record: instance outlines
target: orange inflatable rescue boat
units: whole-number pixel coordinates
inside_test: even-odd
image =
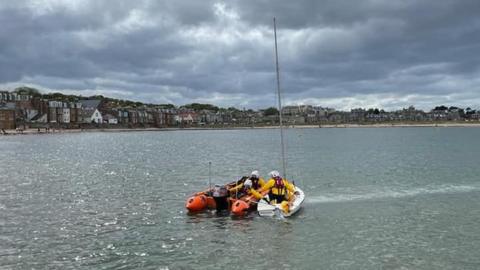
[[[216,185],[212,188],[204,191],[195,193],[187,199],[185,206],[189,212],[198,212],[206,210],[229,211],[234,215],[240,216],[247,214],[250,210],[254,210],[257,204],[257,200],[254,196],[246,195],[242,195],[237,193],[229,194],[229,190],[244,181],[248,177],[244,177],[238,181],[235,181],[223,186],[221,185]]]
[[[216,185],[212,188],[204,191],[198,192],[189,197],[186,202],[185,206],[189,212],[196,212],[203,211],[208,209],[213,210],[230,210],[230,201],[228,189],[234,187],[238,182],[233,182],[224,186],[220,185]]]

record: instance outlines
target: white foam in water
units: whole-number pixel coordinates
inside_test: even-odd
[[[308,203],[324,203],[341,202],[356,201],[369,200],[389,198],[400,198],[409,197],[432,194],[436,194],[459,193],[480,190],[479,187],[464,185],[442,185],[435,187],[427,187],[404,190],[389,190],[377,191],[366,193],[361,194],[357,193],[345,194],[328,194],[316,196],[307,196],[306,201]]]

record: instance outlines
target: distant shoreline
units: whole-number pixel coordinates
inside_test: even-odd
[[[130,132],[153,131],[165,131],[194,130],[235,130],[258,129],[278,129],[280,126],[256,126],[250,127],[246,126],[244,127],[190,127],[180,128],[176,127],[164,128],[101,128],[79,129],[55,129],[51,128],[47,133],[43,127],[39,132],[37,128],[30,128],[22,131],[18,130],[5,130],[5,134],[0,131],[0,135],[34,135],[72,133],[95,132]],[[441,128],[455,127],[476,128],[480,127],[480,122],[476,123],[447,123],[420,123],[416,124],[396,123],[368,124],[336,124],[314,125],[289,125],[284,127],[289,128],[304,129],[327,128],[398,128],[421,127],[443,127]]]

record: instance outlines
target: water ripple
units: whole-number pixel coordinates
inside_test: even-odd
[[[479,173],[480,145],[474,143],[480,136],[480,129],[319,129],[287,131],[288,177],[305,189],[307,200],[304,209],[294,218],[283,220],[261,218],[253,214],[244,218],[236,218],[211,212],[187,214],[184,209],[185,196],[209,186],[208,161],[212,162],[212,183],[225,183],[258,168],[264,177],[269,171],[280,167],[278,130],[196,131],[117,133],[86,133],[45,136],[9,136],[0,138],[0,268],[13,269],[317,269],[478,269],[480,265],[478,253],[480,246],[480,208],[478,178]]]

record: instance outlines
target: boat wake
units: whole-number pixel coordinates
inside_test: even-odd
[[[413,197],[417,196],[433,194],[463,193],[469,192],[476,191],[480,190],[480,188],[475,186],[463,185],[441,185],[434,187],[427,187],[417,188],[405,190],[384,190],[364,193],[336,194],[329,194],[314,196],[309,196],[305,203],[330,203],[341,202],[360,201],[380,199]]]

